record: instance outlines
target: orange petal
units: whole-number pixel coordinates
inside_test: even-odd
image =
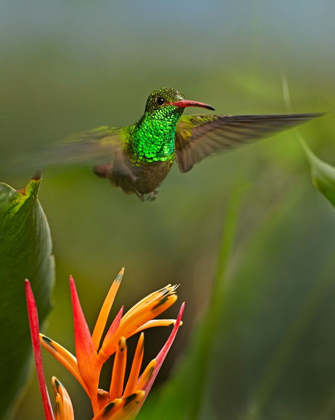
[[[124,273],[124,269],[123,267],[117,276],[114,281],[106,297],[98,317],[94,330],[92,337],[93,344],[96,352],[98,350],[102,335],[105,328],[108,317],[114,301],[116,295],[122,279]]]
[[[122,396],[124,383],[125,372],[126,368],[127,356],[127,346],[125,338],[121,336],[117,349],[115,356],[112,375],[111,383],[110,388],[110,393],[109,391],[111,401]]]
[[[156,319],[147,322],[137,329],[134,333],[135,334],[144,330],[147,329],[155,327],[163,327],[174,326],[176,322],[176,320],[174,319]],[[180,326],[184,324],[181,321]]]
[[[62,400],[60,396],[61,395],[57,395],[55,399],[55,420],[62,420]]]
[[[56,342],[52,340],[46,336],[40,333],[39,335],[40,339],[40,342],[45,349],[56,358],[59,362],[63,364],[64,367],[68,369],[71,374],[75,377],[88,394],[88,390],[79,372],[76,358],[68,351],[63,347]]]
[[[57,378],[53,376],[52,383],[56,399],[55,414],[55,420],[74,420],[74,414],[72,405],[70,397],[65,388]]]
[[[139,338],[137,346],[135,352],[131,369],[126,387],[124,392],[123,397],[126,397],[134,392],[139,375],[142,363],[144,352],[144,333],[142,333]]]
[[[134,313],[129,317],[125,319],[125,316],[121,321],[119,331],[115,335],[115,340],[119,334],[123,334],[127,338],[133,335],[142,325],[146,323],[153,318],[159,315],[166,310],[175,303],[177,299],[177,295],[171,295],[162,298],[158,303],[154,302],[150,306],[140,309]]]
[[[150,294],[144,298],[136,304],[128,311],[126,315],[128,316],[138,309],[140,307],[144,305],[148,305],[154,301],[155,301],[161,297],[161,296],[166,294],[168,290],[171,292],[175,292],[178,286],[173,286],[169,284],[163,288],[156,291]]]
[[[153,293],[134,306],[122,319],[119,328],[113,336],[106,336],[99,352],[99,357],[101,352],[106,355],[110,355],[114,353],[116,349],[116,345],[123,335],[126,339],[134,334],[140,327],[160,314],[170,307],[177,299],[177,295],[175,294],[176,286],[171,286],[169,285],[158,291]]]

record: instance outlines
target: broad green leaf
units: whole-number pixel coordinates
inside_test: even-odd
[[[335,168],[319,159],[308,147],[302,139],[302,145],[306,154],[306,155],[311,167],[311,174],[313,182],[316,188],[330,201],[333,206],[335,206]]]
[[[16,190],[5,184],[0,182],[0,320],[1,330],[0,363],[0,419],[10,418],[28,379],[31,365],[31,357],[32,351],[28,323],[24,286],[24,282],[26,278],[30,280],[37,303],[41,325],[51,308],[50,295],[54,279],[54,265],[50,232],[46,218],[38,199],[38,194],[41,178],[37,172],[25,189]]]

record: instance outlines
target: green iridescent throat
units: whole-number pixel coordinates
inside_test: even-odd
[[[138,123],[131,127],[130,140],[128,144],[128,148],[132,160],[149,162],[164,161],[172,159],[174,156],[174,138],[176,129],[176,125],[181,115],[182,110],[171,110],[171,107],[167,106],[160,110],[160,112],[150,113],[146,112]]]

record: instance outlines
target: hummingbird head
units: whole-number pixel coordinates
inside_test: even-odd
[[[214,110],[212,106],[199,102],[186,100],[185,96],[178,91],[172,88],[168,88],[164,87],[166,88],[161,88],[154,91],[149,95],[146,105],[145,110],[146,113],[154,114],[158,118],[160,117],[165,118],[169,115],[181,115],[186,107],[199,107],[207,109]]]
[[[148,162],[165,161],[173,155],[175,144],[175,133],[178,121],[186,107],[194,106],[209,109],[215,109],[208,105],[200,102],[190,101],[186,100],[184,95],[172,88],[162,88],[156,90],[150,94],[147,101],[144,114],[138,122],[134,125],[129,144],[129,152],[139,160]]]

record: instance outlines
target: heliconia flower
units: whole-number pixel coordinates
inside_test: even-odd
[[[28,280],[26,280],[26,292],[30,327],[37,372],[46,420],[74,420],[74,415],[70,398],[66,390],[57,378],[53,377],[52,382],[56,400],[55,415],[53,413],[44,377],[40,344],[67,368],[83,387],[90,399],[94,415],[93,420],[116,420],[135,419],[148,394],[179,329],[185,304],[181,306],[177,319],[154,319],[177,301],[176,286],[168,285],[144,298],[123,315],[123,306],[119,311],[103,339],[102,337],[110,311],[123,276],[123,268],[114,281],[106,297],[97,320],[92,336],[87,325],[79,300],[73,278],[69,277],[73,311],[76,357],[59,344],[39,332],[37,309],[31,288]],[[174,325],[173,329],[167,341],[155,359],[150,362],[140,375],[144,351],[144,330],[153,327]],[[99,389],[99,382],[102,365],[115,353],[110,387],[108,391]],[[125,376],[127,361],[127,338],[140,332],[140,334],[127,381],[125,381]]]

